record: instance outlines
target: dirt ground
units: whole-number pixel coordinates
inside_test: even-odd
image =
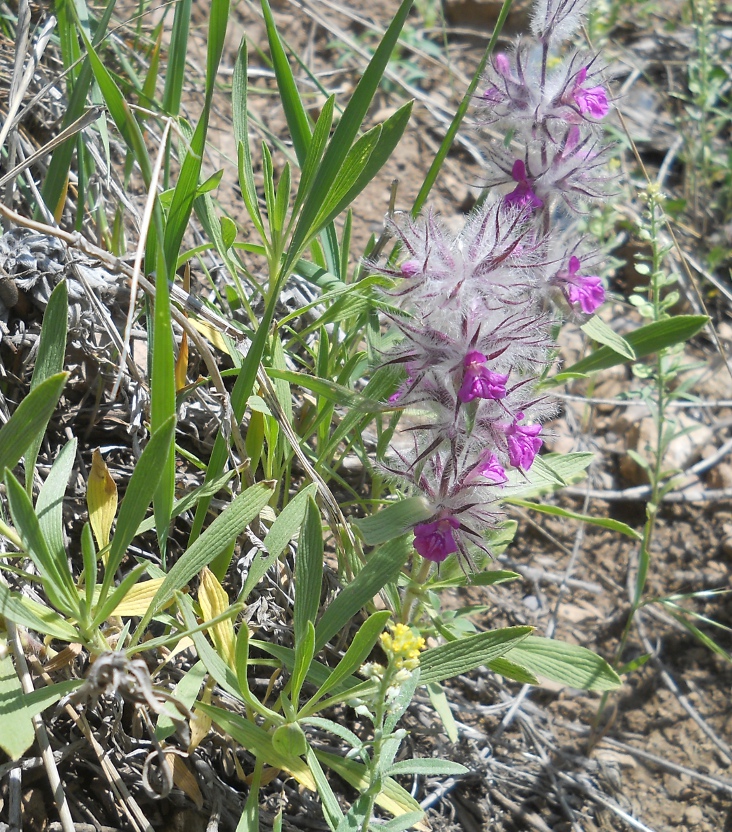
[[[432,829],[504,832],[587,832],[634,829],[662,832],[732,832],[732,663],[702,645],[657,603],[641,610],[623,661],[651,653],[650,661],[627,675],[622,689],[609,697],[598,720],[601,696],[553,686],[524,689],[482,670],[453,681],[445,688],[461,733],[458,744],[449,743],[426,698],[418,698],[407,717],[411,753],[455,759],[473,770],[462,780],[403,782],[427,806]],[[626,618],[639,544],[610,531],[513,509],[520,530],[500,565],[522,573],[524,581],[489,589],[468,586],[453,602],[487,607],[473,618],[479,628],[532,623],[538,632],[583,645],[612,660]],[[686,345],[684,356],[697,376],[698,405],[678,409],[691,432],[670,451],[677,466],[686,472],[683,487],[661,509],[653,542],[647,596],[658,597],[732,587],[732,460],[726,447],[732,424],[732,380],[707,336]],[[370,119],[377,124],[415,93],[418,97],[410,129],[388,165],[354,205],[354,251],[361,251],[370,235],[380,233],[393,179],[399,179],[397,209],[411,206],[450,118],[490,36],[491,3],[452,8],[452,24],[422,32],[415,16],[409,40],[419,51],[402,51],[399,69],[413,79],[407,91],[396,82],[378,97]],[[562,414],[551,425],[550,451],[593,450],[597,456],[587,479],[552,499],[573,511],[618,519],[640,531],[645,518],[644,477],[627,452],[641,449],[650,432],[647,408],[623,399],[638,383],[625,368],[602,375],[592,389],[577,387],[564,391]],[[689,39],[654,39],[656,20],[626,15],[605,51],[614,92],[648,166],[658,169],[675,137],[668,92]],[[327,2],[277,0],[274,16],[285,39],[345,102],[363,66],[362,44],[374,44],[373,27],[386,27],[397,5],[393,0],[353,0],[346,9]],[[480,192],[479,137],[468,125],[448,161],[428,204],[456,228]],[[246,218],[237,194],[227,75],[224,70],[211,132],[208,165],[226,171],[216,197],[247,239]],[[608,276],[613,298],[602,314],[619,330],[638,323],[622,298],[634,279],[633,268],[620,262],[632,256],[632,242],[622,228],[617,231],[619,264]],[[284,136],[284,119],[264,63],[251,49],[253,120]],[[286,828],[326,829],[308,795],[280,783],[268,807],[274,812],[284,799]],[[150,808],[150,820],[157,829],[191,832],[206,829],[206,816],[182,800]],[[238,42],[245,32],[252,44],[267,43],[258,15],[243,3],[235,5],[223,67],[232,67]],[[31,784],[25,794],[28,829],[56,832],[45,786]],[[711,594],[686,605],[727,627],[732,627],[732,608],[725,594]],[[729,304],[717,293],[709,304],[723,347],[732,352]],[[193,60],[205,65],[206,3],[194,5]],[[582,348],[576,330],[568,326],[562,346],[567,360]],[[731,632],[700,627],[729,652]],[[620,160],[620,175],[630,176],[635,164],[628,152]],[[519,4],[508,31],[525,24],[524,4]],[[199,100],[193,83],[186,107],[196,114]],[[98,779],[98,771],[80,764],[75,775]],[[675,168],[666,185],[681,188],[682,171]],[[430,42],[440,45],[440,57],[425,54]],[[314,91],[311,104],[316,111],[324,97]],[[285,156],[277,152],[274,166],[281,169]],[[618,209],[631,217],[637,204]],[[97,727],[101,734],[112,729],[102,721]]]

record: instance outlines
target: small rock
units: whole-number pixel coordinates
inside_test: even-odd
[[[695,805],[693,805],[686,808],[684,814],[684,821],[691,827],[695,827],[702,823],[703,819],[703,813],[700,807]]]
[[[669,797],[674,800],[678,800],[684,788],[684,783],[677,777],[670,774],[666,774],[663,779],[664,787]]]

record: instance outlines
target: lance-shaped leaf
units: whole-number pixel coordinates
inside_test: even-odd
[[[89,513],[89,519],[98,547],[102,549],[108,545],[112,526],[116,514],[118,502],[117,486],[99,450],[95,448],[92,458],[92,464],[87,485],[87,505]]]

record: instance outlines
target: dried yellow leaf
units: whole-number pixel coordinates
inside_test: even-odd
[[[162,584],[165,578],[155,578],[137,584],[131,588],[124,598],[113,611],[112,616],[123,617],[143,616],[146,612],[158,589]]]
[[[203,796],[199,787],[195,776],[188,767],[185,761],[178,753],[166,752],[165,757],[166,761],[171,768],[173,773],[173,783],[179,788],[193,801],[199,810],[203,808],[204,803]]]
[[[178,392],[187,386],[187,374],[189,354],[188,339],[185,330],[182,335],[180,347],[176,360],[174,369],[175,385],[176,392]]]
[[[91,469],[87,485],[87,504],[90,522],[94,536],[100,549],[106,547],[109,543],[111,528],[116,514],[118,502],[117,487],[99,450],[95,449],[93,453]]]
[[[208,567],[204,567],[201,576],[198,598],[201,609],[203,620],[209,621],[225,613],[229,609],[230,605],[228,596],[216,577]],[[235,634],[233,624],[230,617],[215,624],[208,630],[216,650],[223,660],[233,669],[235,668]]]

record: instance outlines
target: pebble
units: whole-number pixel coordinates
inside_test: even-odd
[[[684,814],[684,821],[691,827],[695,827],[702,823],[704,818],[703,813],[700,807],[695,805],[693,805],[686,808]]]

